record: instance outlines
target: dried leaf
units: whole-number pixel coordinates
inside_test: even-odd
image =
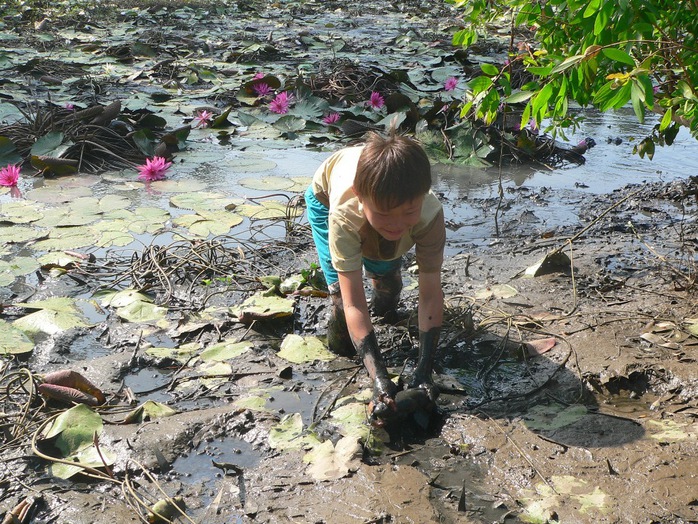
[[[548,352],[550,350],[557,344],[557,340],[553,337],[548,338],[540,339],[527,342],[523,342],[525,347],[528,355],[533,356],[541,355]]]

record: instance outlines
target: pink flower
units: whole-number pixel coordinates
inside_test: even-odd
[[[384,98],[379,93],[374,91],[371,94],[368,104],[372,109],[379,110],[384,106],[385,102]]]
[[[265,77],[266,75],[264,73],[258,72],[260,73],[256,73],[253,77],[253,80],[261,79]]]
[[[15,165],[8,165],[0,170],[0,186],[12,187],[16,187],[20,174],[20,170],[19,166]]]
[[[140,173],[138,178],[147,182],[161,180],[165,178],[166,172],[172,164],[172,162],[167,162],[164,157],[155,156],[151,159],[146,159],[146,164],[136,167]]]
[[[197,113],[197,116],[194,117],[193,122],[196,122],[194,127],[207,127],[210,123],[213,116],[213,113],[206,110],[202,110]]]
[[[334,124],[338,122],[340,118],[340,114],[336,112],[332,112],[328,114],[321,120],[326,124],[329,125]]]
[[[445,81],[444,86],[445,91],[452,91],[456,89],[458,83],[458,79],[455,77],[450,77]]]
[[[64,104],[65,109],[72,111],[75,110],[75,105],[72,103],[70,102],[68,102]]]
[[[271,88],[268,84],[264,83],[257,83],[252,86],[252,87],[258,97],[262,97],[270,93],[271,92]]]
[[[280,92],[269,105],[269,109],[273,112],[279,114],[284,114],[288,112],[289,106],[293,98],[292,94],[290,95],[286,92]]]

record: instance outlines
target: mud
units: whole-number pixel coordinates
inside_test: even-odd
[[[674,181],[630,185],[598,195],[582,187],[562,190],[518,181],[499,198],[440,192],[449,215],[449,242],[442,280],[447,306],[435,377],[441,391],[437,409],[429,418],[410,418],[375,434],[385,444],[378,450],[362,446],[345,474],[320,482],[310,472],[303,449],[271,447],[270,436],[285,415],[295,413],[323,439],[338,442],[344,431],[329,414],[338,400],[370,387],[366,374],[352,358],[292,365],[277,355],[283,334],[324,335],[326,298],[298,297],[295,315],[289,323],[243,326],[225,321],[211,326],[201,339],[225,336],[253,341],[255,349],[235,358],[235,372],[213,386],[197,383],[189,391],[176,388],[185,374],[177,363],[145,356],[144,347],[177,343],[170,333],[148,333],[139,352],[140,334],[105,322],[93,329],[61,334],[37,348],[29,361],[3,364],[4,371],[26,365],[38,373],[68,367],[82,372],[108,394],[110,406],[101,411],[106,426],[99,445],[116,453],[113,482],[77,476],[63,482],[47,474],[46,462],[33,453],[29,439],[4,448],[0,461],[0,515],[28,498],[37,502],[27,523],[107,524],[148,521],[144,508],[164,496],[184,498],[187,516],[172,517],[172,521],[210,524],[246,522],[359,523],[455,522],[698,523],[698,306],[696,302],[696,181],[687,174]],[[376,323],[377,334],[392,372],[408,378],[416,357],[416,290],[407,259],[400,323]],[[178,410],[176,415],[137,424],[122,424],[125,412],[146,399],[165,403]],[[299,249],[284,251],[281,267],[298,269],[314,259],[310,238],[300,227]],[[271,391],[263,410],[245,407],[235,402],[257,391]],[[33,292],[14,285],[2,300],[24,301]],[[553,207],[575,220],[536,217]],[[532,278],[525,271],[557,250]],[[63,295],[76,286],[59,281],[53,294]],[[300,12],[317,4],[301,2],[293,8]],[[382,12],[374,5],[370,17]]]

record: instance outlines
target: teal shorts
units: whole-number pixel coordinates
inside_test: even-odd
[[[319,262],[328,286],[338,281],[338,277],[337,272],[332,264],[329,247],[329,229],[328,225],[329,213],[329,209],[317,200],[311,186],[305,193],[308,220],[311,227],[313,238],[319,258]],[[365,258],[362,259],[364,267],[367,271],[377,276],[381,276],[390,273],[399,269],[401,264],[401,257],[397,259],[389,261],[378,261]]]

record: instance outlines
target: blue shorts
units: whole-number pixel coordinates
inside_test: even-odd
[[[328,228],[329,209],[317,200],[311,186],[310,186],[305,193],[305,199],[307,207],[307,216],[311,227],[313,239],[317,250],[320,266],[324,274],[327,285],[330,285],[338,281],[338,275],[332,264],[329,247]],[[363,258],[363,265],[367,271],[377,276],[381,276],[392,272],[399,269],[401,264],[401,257],[397,259],[389,261],[379,261]]]

